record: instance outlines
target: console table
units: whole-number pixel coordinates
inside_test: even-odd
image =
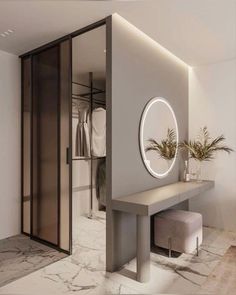
[[[137,254],[136,252],[137,260],[137,280],[141,282],[145,282],[149,280],[150,274],[150,216],[156,213],[182,202],[202,193],[214,187],[214,181],[209,181],[195,182],[179,182],[153,189],[143,192],[117,198],[112,200],[112,209],[129,213],[136,214],[137,220]]]

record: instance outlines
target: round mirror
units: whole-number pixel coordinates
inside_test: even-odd
[[[177,122],[174,111],[171,106],[166,99],[159,97],[155,97],[148,102],[144,109],[141,120],[140,129],[140,147],[143,160],[146,167],[149,172],[153,176],[157,178],[162,178],[168,175],[168,174],[172,169],[174,165],[176,159],[178,146],[178,129]]]

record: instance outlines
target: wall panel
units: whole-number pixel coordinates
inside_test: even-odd
[[[110,27],[111,31],[109,35],[112,53],[111,60],[111,100],[110,104],[111,108],[108,115],[110,128],[108,147],[110,149],[111,157],[110,162],[111,164],[108,197],[113,199],[124,195],[131,194],[178,181],[181,168],[179,158],[174,168],[168,177],[160,180],[152,177],[145,168],[140,154],[139,145],[139,125],[142,112],[144,107],[149,100],[157,95],[166,98],[170,103],[175,111],[179,127],[179,134],[180,140],[188,138],[188,69],[187,65],[169,53],[139,30],[117,15],[112,15],[112,22]],[[135,256],[136,221],[134,216],[112,211],[109,205],[107,216],[107,269],[112,271]]]

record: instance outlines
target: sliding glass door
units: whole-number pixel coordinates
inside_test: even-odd
[[[31,78],[29,82],[31,91],[30,126],[30,151],[26,151],[23,145],[24,155],[30,155],[30,167],[24,167],[25,170],[29,169],[30,173],[30,235],[33,238],[69,252],[71,251],[71,151],[71,135],[70,116],[71,94],[71,41],[67,40],[32,55],[30,59],[31,63]],[[23,186],[25,186],[27,179],[24,172],[23,179]],[[26,214],[23,214],[23,224],[27,224],[26,218]],[[27,98],[23,93],[23,101]],[[23,79],[28,76],[25,72]],[[23,125],[23,133],[26,131]]]
[[[59,76],[59,47],[55,46],[33,56],[33,131],[32,135],[33,139],[32,146],[33,161],[32,174],[33,172],[32,185],[32,211],[33,215],[32,230],[32,235],[55,245],[59,244],[59,197],[59,170],[60,166],[59,159],[59,120],[60,116],[59,109],[59,87],[60,83]]]

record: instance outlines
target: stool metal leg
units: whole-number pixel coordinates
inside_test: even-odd
[[[199,255],[199,239],[197,236],[196,241],[196,251],[197,249],[196,254],[198,257]]]
[[[168,244],[169,254],[169,258],[171,258],[172,254],[172,240],[170,236],[168,239]]]

